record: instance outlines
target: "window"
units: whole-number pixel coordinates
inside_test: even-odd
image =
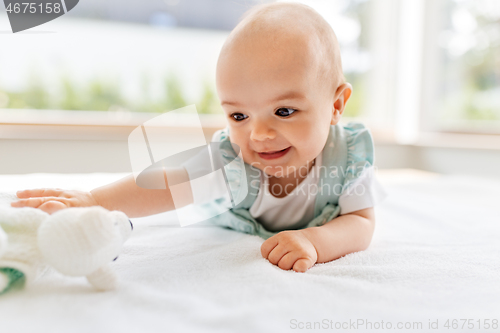
[[[500,133],[500,3],[495,0],[439,0],[437,1],[428,1],[427,20],[429,29],[426,38],[426,47],[430,50],[426,59],[427,83],[429,85],[424,124],[426,130],[433,131]]]
[[[222,113],[215,90],[215,65],[219,51],[225,39],[243,13],[253,5],[271,0],[178,0],[110,1],[89,0],[80,2],[73,12],[38,29],[42,33],[2,37],[2,51],[0,55],[0,108],[106,111],[160,112],[195,103],[200,113]],[[375,127],[393,132],[399,143],[415,143],[421,132],[458,132],[500,134],[500,7],[497,0],[296,0],[314,8],[331,24],[340,43],[344,74],[355,90],[344,113],[347,118],[355,117]],[[0,15],[0,30],[9,30],[7,17],[3,11]]]
[[[200,113],[216,113],[221,112],[214,85],[215,64],[220,48],[229,32],[246,9],[257,2],[253,0],[182,0],[107,1],[83,0],[67,15],[35,29],[13,35],[3,35],[0,56],[0,109],[42,109],[128,112],[162,112],[195,103]],[[9,31],[10,27],[4,8],[0,4],[0,30]]]

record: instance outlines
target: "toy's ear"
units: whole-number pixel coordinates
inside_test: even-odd
[[[117,284],[117,277],[115,273],[109,266],[110,265],[106,265],[101,267],[92,273],[86,276],[89,283],[93,285],[96,289],[101,290],[111,290],[116,288]]]

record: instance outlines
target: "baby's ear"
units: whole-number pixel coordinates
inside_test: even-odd
[[[334,108],[338,110],[342,113],[344,109],[346,104],[350,97],[352,93],[352,85],[349,83],[342,83],[337,89],[335,95]]]
[[[337,89],[335,95],[335,100],[332,107],[332,116],[331,125],[335,125],[339,122],[342,115],[344,111],[346,104],[350,97],[352,93],[352,85],[349,83],[342,83]]]

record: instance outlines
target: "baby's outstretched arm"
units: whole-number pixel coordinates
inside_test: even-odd
[[[369,246],[374,232],[375,220],[374,212],[373,208],[368,208],[340,216],[321,226],[298,230],[289,230],[281,232],[271,237],[264,242],[261,247],[262,256],[279,267],[286,270],[292,269],[298,272],[304,272],[315,264],[316,262],[321,263],[328,262],[339,258],[347,254],[364,250]]]
[[[51,214],[61,209],[72,207],[85,207],[99,205],[109,210],[119,210],[123,212],[131,218],[151,215],[171,210],[182,207],[176,202],[179,207],[175,207],[170,190],[168,189],[146,189],[139,187],[136,183],[133,175],[130,175],[115,182],[92,190],[88,192],[72,190],[52,189],[37,189],[18,191],[17,195],[21,200],[12,203],[11,206],[16,207],[32,207],[41,209]],[[169,179],[176,177],[176,183],[182,183],[182,180],[186,180],[185,201],[182,206],[192,203],[192,195],[188,180],[187,172],[183,169],[174,169],[169,171]]]

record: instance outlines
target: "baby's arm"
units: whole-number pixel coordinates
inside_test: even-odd
[[[287,270],[292,269],[299,272],[304,272],[311,267],[317,262],[322,263],[331,261],[350,253],[365,250],[369,245],[373,235],[375,224],[374,208],[368,208],[340,216],[321,226],[298,230],[289,230],[281,232],[265,241],[261,247],[262,256],[281,268]]]
[[[176,201],[177,207],[175,206],[169,189],[145,189],[136,185],[133,175],[128,176],[113,183],[94,189],[89,192],[55,189],[39,189],[19,191],[17,195],[21,200],[12,203],[12,207],[30,207],[39,208],[49,213],[52,213],[58,210],[71,207],[83,207],[99,205],[109,210],[119,210],[123,212],[131,218],[151,215],[171,210],[189,204],[193,202],[191,190],[189,185],[187,172],[183,169],[171,169],[167,171],[169,175],[168,179],[174,179],[170,177],[176,177],[176,183],[181,183],[185,181],[186,189],[182,195],[185,200],[182,205]]]

